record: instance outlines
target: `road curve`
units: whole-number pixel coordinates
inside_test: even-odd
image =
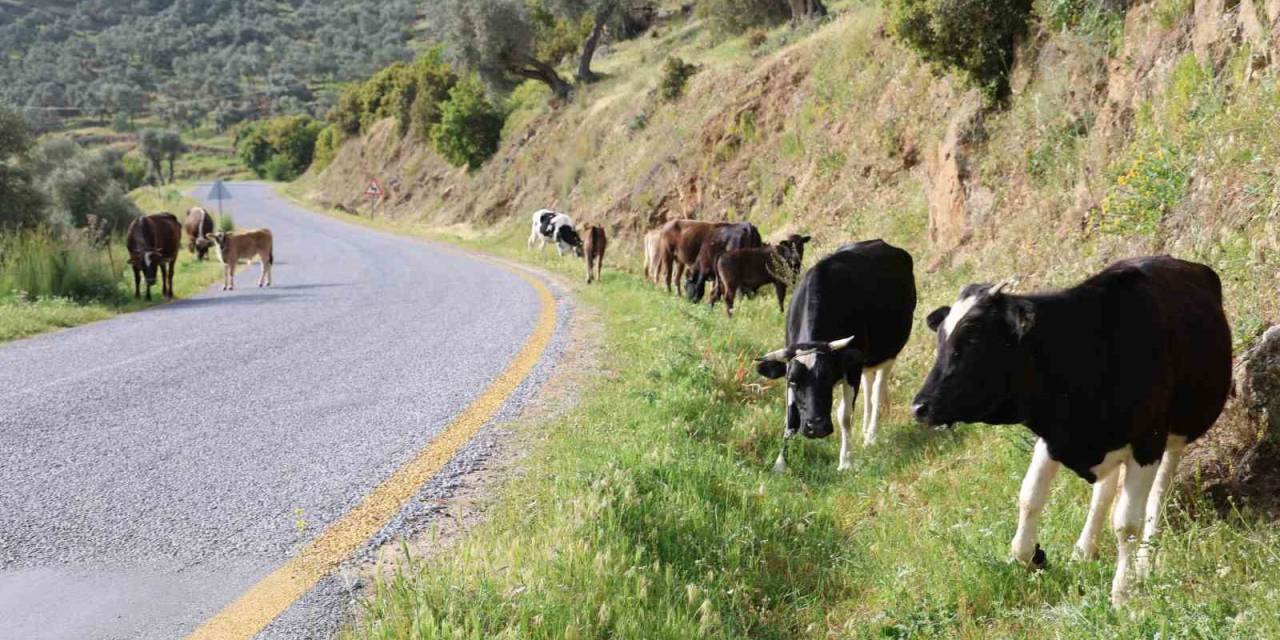
[[[502,372],[525,343],[539,318],[541,299],[527,281],[505,268],[458,253],[308,213],[279,199],[266,185],[235,184],[231,209],[239,228],[269,226],[275,235],[274,287],[256,289],[257,265],[244,269],[233,292],[216,291],[114,319],[0,346],[0,638],[179,638],[188,634],[282,564],[427,445]]]

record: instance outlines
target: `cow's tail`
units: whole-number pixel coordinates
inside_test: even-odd
[[[273,249],[270,249],[268,253],[268,263],[272,265],[274,264],[274,254]]]

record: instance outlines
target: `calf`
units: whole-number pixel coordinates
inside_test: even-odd
[[[198,260],[204,260],[212,243],[206,236],[213,232],[215,226],[213,217],[205,208],[196,206],[189,209],[182,227],[189,237],[188,248],[190,252],[196,255]]]
[[[819,438],[832,434],[831,410],[834,387],[840,385],[843,393],[837,417],[842,431],[838,470],[849,469],[852,412],[859,386],[870,384],[870,398],[863,401],[863,446],[868,446],[875,442],[880,411],[886,399],[887,378],[894,362],[909,337],[916,300],[912,257],[905,251],[877,239],[847,245],[819,261],[802,277],[787,314],[786,347],[757,359],[757,372],[770,379],[787,376],[787,406],[782,448],[775,464],[775,471],[785,471],[785,444],[799,431],[809,438]]]
[[[731,318],[734,302],[739,291],[752,292],[767,284],[774,285],[780,311],[784,311],[784,300],[787,287],[794,284],[800,273],[801,261],[796,245],[786,239],[777,245],[734,250],[720,256],[716,267],[717,285],[712,291],[710,303],[713,307],[723,292],[727,313]]]
[[[591,283],[593,279],[593,263],[595,268],[594,279],[599,280],[604,255],[607,247],[607,238],[603,227],[595,225],[588,225],[584,231],[585,238],[584,247],[587,269],[587,283]]]
[[[1011,295],[1004,286],[968,285],[954,306],[939,308],[928,316],[928,326],[937,332],[937,359],[911,409],[920,422],[931,425],[970,422],[1025,425],[1038,436],[1030,467],[1020,489],[1019,524],[1010,547],[1015,560],[1036,569],[1046,557],[1037,543],[1037,526],[1055,473],[1063,465],[1094,485],[1088,516],[1074,551],[1078,558],[1092,558],[1096,553],[1096,536],[1116,495],[1120,467],[1124,467],[1124,485],[1112,514],[1112,527],[1118,539],[1118,559],[1110,596],[1114,605],[1123,604],[1132,589],[1131,570],[1141,579],[1150,569],[1150,544],[1160,528],[1161,505],[1186,445],[1206,433],[1222,410],[1231,385],[1231,336],[1223,310],[1219,278],[1209,267],[1164,256],[1119,261],[1073,288],[1049,293]]]
[[[689,279],[686,283],[686,294],[691,302],[699,302],[703,298],[706,282],[716,282],[715,270],[717,262],[726,252],[741,249],[759,247],[763,244],[760,233],[755,226],[747,222],[738,223],[717,223],[712,231],[704,236],[703,241],[693,265]]]
[[[657,285],[661,276],[660,262],[662,229],[652,229],[645,234],[644,239],[644,273],[645,279]]]
[[[257,286],[272,286],[273,238],[270,229],[254,229],[254,230],[231,232],[216,232],[209,236],[218,246],[224,266],[224,281],[223,290],[233,290],[235,269],[239,260],[243,259],[251,262],[254,257],[258,258],[262,269]]]
[[[135,281],[135,298],[140,297],[140,279],[145,276],[146,286],[145,300],[151,301],[151,287],[156,283],[157,267],[160,272],[163,297],[173,298],[173,282],[174,268],[181,243],[181,225],[172,213],[158,213],[137,218],[130,222],[126,232],[126,244]]]

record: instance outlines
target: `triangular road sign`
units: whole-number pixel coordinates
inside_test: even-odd
[[[220,201],[233,199],[229,189],[227,189],[222,180],[217,180],[212,186],[206,198],[208,200],[213,200]]]
[[[369,182],[364,193],[365,196],[373,198],[382,196],[384,192],[383,188],[379,181],[375,178],[369,180]]]

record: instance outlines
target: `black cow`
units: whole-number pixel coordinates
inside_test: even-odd
[[[1020,495],[1019,525],[1011,546],[1014,559],[1035,569],[1045,562],[1037,543],[1037,524],[1055,474],[1063,464],[1094,485],[1089,514],[1075,550],[1077,557],[1090,558],[1097,552],[1095,538],[1115,497],[1120,465],[1125,467],[1124,487],[1111,520],[1118,540],[1118,561],[1112,588],[1112,603],[1122,604],[1131,591],[1130,566],[1138,534],[1143,537],[1135,565],[1140,579],[1150,569],[1150,541],[1159,533],[1161,504],[1186,445],[1205,433],[1221,413],[1231,385],[1231,334],[1223,312],[1220,280],[1210,267],[1163,256],[1121,260],[1070,290],[1017,296],[1004,292],[1004,284],[966,286],[955,306],[939,308],[928,316],[928,325],[938,333],[937,361],[911,407],[918,421],[933,425],[967,422],[1027,425],[1039,438]]]
[[[833,432],[831,417],[834,386],[842,384],[842,398],[838,415],[841,431],[839,469],[848,469],[852,412],[860,382],[871,385],[869,402],[864,399],[864,447],[874,443],[890,369],[909,337],[917,298],[911,257],[907,252],[877,239],[847,245],[816,263],[803,277],[794,294],[787,314],[786,347],[758,359],[757,371],[763,376],[774,379],[787,375],[787,405],[783,445],[775,464],[775,471],[785,471],[785,444],[798,431],[810,438],[825,437]]]
[[[753,224],[746,222],[718,224],[704,238],[686,284],[686,294],[691,302],[700,302],[704,296],[706,282],[716,282],[716,265],[720,257],[726,253],[734,250],[759,247],[763,245],[762,238],[758,230]]]

